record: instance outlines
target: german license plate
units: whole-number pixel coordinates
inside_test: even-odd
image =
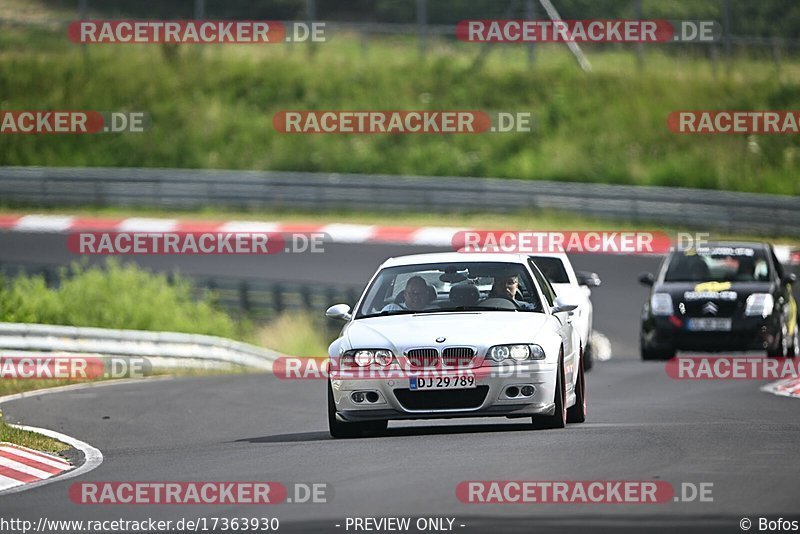
[[[409,377],[409,389],[413,391],[428,390],[459,389],[467,389],[477,387],[474,375],[470,373],[450,376],[413,376]]]
[[[687,329],[691,331],[731,331],[731,318],[696,318],[687,320]]]

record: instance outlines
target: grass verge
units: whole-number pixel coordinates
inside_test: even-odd
[[[255,334],[256,342],[277,351],[281,354],[300,357],[327,358],[327,348],[330,342],[327,331],[321,319],[308,312],[287,312],[259,328]]]
[[[103,111],[146,111],[152,118],[152,129],[143,133],[59,136],[37,135],[0,135],[0,165],[176,167],[189,168],[278,170],[467,176],[691,187],[800,195],[800,137],[793,135],[675,135],[665,127],[670,111],[708,109],[797,109],[800,104],[800,63],[786,57],[778,71],[769,61],[736,56],[722,70],[700,55],[677,55],[675,49],[648,47],[646,70],[637,71],[634,54],[609,48],[586,48],[594,71],[583,73],[563,45],[538,44],[536,66],[529,66],[524,46],[495,47],[480,61],[481,47],[447,40],[432,41],[427,57],[420,57],[416,39],[402,36],[371,39],[367,50],[356,36],[343,34],[315,48],[311,55],[301,46],[206,45],[202,47],[145,45],[83,47],[67,42],[64,31],[8,25],[0,31],[0,91],[3,109],[93,109]],[[369,109],[531,111],[536,125],[532,132],[473,135],[406,135],[280,134],[270,121],[279,110]]]
[[[52,438],[33,432],[27,431],[12,427],[5,423],[2,418],[2,412],[0,412],[0,442],[7,442],[48,453],[58,453],[69,449],[70,446]]]

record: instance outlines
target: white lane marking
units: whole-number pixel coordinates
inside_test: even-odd
[[[41,453],[37,451],[35,453],[18,447],[8,446],[0,446],[0,451],[5,452],[44,464],[55,468],[64,469],[68,469],[72,467],[69,463],[59,458]]]
[[[371,241],[375,232],[376,227],[371,225],[347,224],[334,223],[323,226],[320,231],[329,235],[333,242],[350,243],[358,243]]]
[[[18,486],[23,484],[22,482],[5,476],[0,474],[0,492],[7,489]]]
[[[74,216],[44,215],[28,215],[20,218],[15,225],[15,230],[19,231],[38,232],[64,232],[71,228]]]
[[[0,466],[9,468],[35,477],[41,479],[45,479],[53,476],[49,473],[8,458],[0,456]]]
[[[178,225],[178,221],[174,219],[146,218],[127,218],[117,226],[116,231],[121,232],[167,232],[174,231]]]
[[[175,377],[168,375],[143,378],[138,378],[124,379],[95,382],[80,383],[28,391],[8,395],[0,397],[0,406],[4,403],[25,398],[53,394],[68,391],[80,390],[90,388],[106,387],[117,385],[165,380],[173,380]]]

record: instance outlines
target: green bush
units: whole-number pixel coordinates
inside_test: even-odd
[[[42,276],[20,276],[0,281],[0,321],[127,329],[167,331],[206,334],[234,338],[246,337],[249,332],[247,323],[238,323],[214,306],[212,296],[208,295],[199,300],[194,298],[191,283],[177,276],[171,281],[163,274],[153,274],[132,264],[124,264],[111,259],[102,267],[87,267],[77,264],[63,270],[59,288],[48,288]]]

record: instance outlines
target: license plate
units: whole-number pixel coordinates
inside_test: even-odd
[[[413,391],[426,390],[461,389],[477,388],[475,377],[472,373],[451,376],[432,376],[428,377],[416,376],[409,377],[409,389]]]
[[[693,331],[731,331],[731,318],[698,318],[696,319],[689,319],[687,322],[687,329]]]

